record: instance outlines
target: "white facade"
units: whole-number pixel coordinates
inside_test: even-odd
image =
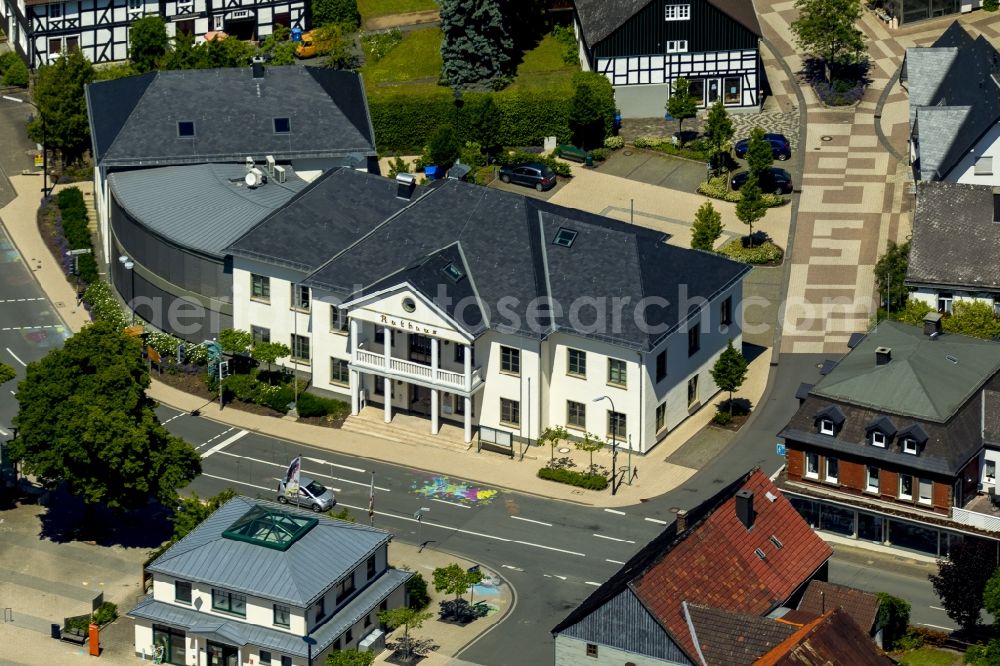
[[[910,292],[908,298],[926,303],[932,310],[951,313],[955,302],[980,302],[992,306],[997,314],[1000,314],[1000,293],[974,292],[955,290],[948,290],[943,287],[933,287],[925,286],[916,288]]]
[[[943,179],[948,182],[979,185],[1000,186],[1000,123],[992,127],[969,151]]]
[[[593,644],[581,639],[562,634],[558,634],[555,638],[555,666],[576,666],[583,664],[598,666],[616,666],[622,664],[633,664],[637,666],[662,666],[666,664],[678,664],[682,663],[658,659],[642,654],[627,651],[601,644]]]

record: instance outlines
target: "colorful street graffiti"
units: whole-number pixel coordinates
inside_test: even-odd
[[[437,499],[443,501],[459,503],[465,506],[483,505],[491,503],[498,494],[498,490],[471,485],[465,482],[453,480],[442,476],[437,476],[425,481],[417,481],[412,484],[411,489],[417,494],[432,499]]]
[[[70,336],[67,330],[62,324],[56,325],[51,328],[23,328],[20,332],[22,338],[36,347],[42,349],[46,349],[60,346]]]
[[[483,580],[472,588],[470,598],[475,602],[480,603],[488,609],[486,614],[489,615],[499,612],[500,608],[499,604],[503,603],[502,595],[500,587],[503,583],[499,576],[485,569],[480,569],[484,575]]]

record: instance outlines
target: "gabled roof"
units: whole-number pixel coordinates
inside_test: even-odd
[[[586,44],[592,48],[598,43],[608,37],[641,10],[650,4],[650,0],[621,0],[613,2],[606,0],[573,0],[583,32]],[[708,4],[731,18],[759,37],[762,33],[752,0],[706,0]]]
[[[881,432],[888,437],[892,437],[897,433],[897,429],[890,419],[881,415],[869,422],[865,429],[867,433],[871,433],[874,430]]]
[[[846,418],[842,410],[836,405],[827,405],[816,411],[814,422],[817,422],[822,419],[828,419],[839,429],[844,423]]]
[[[838,609],[829,612],[798,630],[790,637],[755,662],[753,666],[828,666],[832,664],[849,664],[853,666],[888,666],[896,663],[879,650],[844,610]]]
[[[907,48],[906,64],[910,98],[910,118],[919,136],[919,168],[921,180],[930,181],[943,179],[987,131],[1000,120],[1000,53],[982,36],[972,39],[956,21],[935,44],[928,48]]]
[[[693,631],[692,636],[695,640],[697,650],[707,664],[714,666],[744,666],[754,659],[763,655],[797,631],[797,626],[761,616],[730,612],[719,609],[685,603],[685,612]]]
[[[976,291],[1000,291],[1000,263],[996,259],[1000,254],[1000,226],[995,221],[995,191],[991,186],[936,182],[919,182],[917,186],[916,208],[914,216],[906,284],[912,286],[934,285],[948,291],[955,288]]]
[[[266,70],[262,78],[253,78],[250,67],[151,72],[140,76],[92,83],[85,87],[95,163],[101,166],[160,166],[209,162],[241,162],[249,155],[261,161],[266,154],[285,161],[295,158],[331,158],[375,154],[373,133],[360,76],[350,72],[314,67],[286,66]],[[194,122],[194,137],[178,136],[179,121]],[[274,118],[289,118],[290,132],[275,133]]]
[[[290,604],[297,607],[307,607],[326,590],[389,540],[389,533],[359,524],[340,521],[263,500],[236,497],[225,504],[147,567],[149,571],[185,580],[194,581]],[[301,536],[286,550],[278,550],[247,541],[228,538],[222,535],[248,513],[259,506],[271,511],[291,513],[317,519],[318,523]]]
[[[917,423],[913,423],[901,429],[897,434],[900,440],[908,439],[912,439],[918,444],[923,445],[928,441],[929,437],[923,427]]]
[[[552,630],[555,635],[578,624],[626,589],[631,590],[665,630],[685,651],[690,659],[697,660],[697,650],[682,608],[684,603],[708,606],[742,614],[763,615],[780,605],[817,572],[832,554],[831,548],[818,537],[766,475],[755,468],[688,513],[688,528],[679,535],[674,522],[641,550],[558,625]],[[748,530],[737,516],[735,495],[742,489],[753,493],[754,525]],[[763,560],[756,553],[757,549],[764,554]]]
[[[984,392],[984,402],[983,409],[984,419],[983,424],[983,437],[985,442],[995,445],[1000,445],[1000,392],[989,390]]]
[[[838,608],[842,608],[862,631],[870,633],[874,628],[880,604],[878,595],[859,589],[813,579],[807,586],[797,610],[819,616]]]
[[[942,423],[950,419],[982,385],[1000,370],[1000,344],[957,334],[943,334],[934,339],[924,335],[921,328],[893,321],[881,322],[857,347],[848,352],[833,371],[821,379],[812,390],[812,395],[872,409],[882,413],[909,416],[918,419]],[[875,350],[879,347],[891,348],[891,362],[877,366]]]

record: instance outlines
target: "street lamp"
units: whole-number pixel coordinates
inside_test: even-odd
[[[43,162],[43,186],[42,190],[43,196],[47,196],[48,192],[47,181],[47,145],[46,124],[44,115],[38,106],[32,102],[8,95],[3,95],[2,99],[22,104],[26,103],[32,106],[38,111],[42,126],[42,140]]]
[[[131,324],[135,325],[135,300],[134,287],[135,281],[134,262],[126,255],[119,256],[119,261],[123,266],[125,270],[129,272],[131,279],[131,284],[129,304],[132,313]]]
[[[612,496],[616,495],[618,470],[617,469],[617,442],[616,438],[617,422],[617,413],[612,399],[606,395],[596,397],[591,401],[595,403],[606,399],[610,403],[612,414],[612,426],[611,430],[612,438],[612,481],[611,485],[612,491]]]

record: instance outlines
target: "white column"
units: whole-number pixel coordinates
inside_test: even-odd
[[[464,350],[464,365],[465,387],[467,391],[471,391],[472,385],[471,373],[472,355],[472,346],[467,344]]]
[[[351,396],[351,416],[357,416],[360,410],[360,391],[359,372],[355,370],[350,370],[350,375],[349,388]]]
[[[431,434],[436,435],[439,431],[439,391],[436,389],[431,389]],[[431,338],[431,357],[432,381],[436,382],[439,363],[439,340],[436,338]]]
[[[392,380],[387,376],[383,379],[384,395],[384,421],[390,424],[392,417]],[[383,328],[383,338],[385,365],[386,372],[390,370],[391,348],[391,329],[387,326]]]
[[[464,397],[464,443],[470,443],[472,438],[472,419],[471,415],[472,407],[472,397]]]

